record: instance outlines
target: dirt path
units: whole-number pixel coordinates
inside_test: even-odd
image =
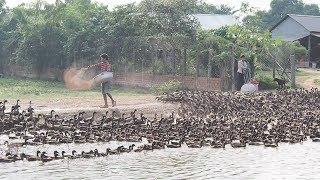
[[[320,88],[320,84],[318,84],[317,85],[316,80],[320,80],[320,71],[319,71],[312,69],[299,69],[301,73],[297,77],[297,84],[302,87],[306,89],[316,88]]]
[[[65,115],[70,114],[74,114],[84,110],[87,114],[87,116],[90,116],[92,112],[104,113],[107,111],[112,111],[116,110],[118,112],[127,114],[137,108],[138,113],[144,113],[148,117],[153,117],[155,113],[167,115],[171,113],[172,111],[177,109],[177,105],[171,104],[166,104],[156,101],[156,96],[149,94],[143,94],[134,96],[126,95],[120,95],[115,97],[117,101],[117,106],[113,108],[99,108],[103,103],[102,97],[63,97],[59,98],[37,99],[31,99],[32,103],[32,107],[34,108],[36,113],[48,114],[51,110],[55,110],[56,113]],[[20,99],[21,101],[20,105],[22,110],[26,109],[28,108],[30,99]],[[15,103],[15,99],[9,99],[8,109]]]

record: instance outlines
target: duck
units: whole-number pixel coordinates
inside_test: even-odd
[[[186,143],[189,148],[201,148],[202,146],[202,141],[189,141],[187,142]]]
[[[49,162],[53,160],[54,159],[46,155],[46,152],[43,151],[40,156],[41,161],[44,162]]]
[[[119,154],[119,153],[118,149],[119,151],[118,147],[116,150],[112,150],[109,148],[107,148],[106,151],[106,155],[115,155]]]
[[[231,146],[234,148],[241,148],[246,147],[246,143],[245,143],[241,140],[234,140],[231,142]]]
[[[72,153],[73,154],[69,156],[65,156],[70,158],[71,159],[75,159],[83,157],[80,155],[75,154],[77,153],[76,150],[73,150]]]
[[[224,150],[225,146],[225,143],[223,142],[212,142],[211,147],[214,148],[223,148]]]
[[[55,160],[64,159],[64,156],[59,156],[59,152],[55,150],[54,152],[54,156],[53,159]]]
[[[126,148],[123,146],[118,147],[118,151],[121,153],[125,153],[123,152],[130,153],[132,151],[135,146],[135,144],[133,144],[128,147],[130,148]]]
[[[167,145],[166,143],[166,147],[169,148],[180,148],[181,146],[181,141],[180,140],[178,141],[169,141]]]
[[[12,157],[10,153],[7,153],[5,157],[0,157],[0,163],[8,163],[15,162],[15,161]]]
[[[160,141],[153,141],[152,144],[152,149],[164,149],[165,147],[165,143],[164,143]]]
[[[320,142],[320,138],[312,138],[312,141],[315,142]]]
[[[0,102],[0,117],[3,118],[5,114],[6,107],[6,103],[9,101],[5,100],[2,102]]]
[[[22,160],[26,159],[28,161],[40,161],[41,160],[40,156],[41,152],[39,150],[36,152],[36,156],[28,155],[24,154],[26,153],[21,153],[20,157],[21,157]]]
[[[92,150],[88,152],[82,151],[81,156],[83,158],[91,158],[95,156],[94,154],[94,150],[93,152]]]
[[[142,152],[144,149],[144,145],[140,145],[142,146],[138,146],[134,151],[135,152]]]

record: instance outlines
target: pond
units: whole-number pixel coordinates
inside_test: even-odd
[[[143,152],[138,153],[134,152],[117,155],[87,159],[70,159],[58,160],[45,163],[39,162],[20,162],[0,164],[0,179],[107,179],[209,179],[279,179],[318,179],[320,172],[319,164],[320,158],[318,151],[320,148],[320,144],[309,141],[307,141],[302,144],[288,144],[284,143],[280,144],[278,148],[267,148],[263,146],[248,146],[245,148],[234,149],[228,145],[225,149],[214,149],[209,147],[205,147],[200,149],[191,149],[184,146],[178,149],[168,149]],[[69,155],[74,148],[77,152],[93,150],[97,148],[100,152],[104,152],[107,147],[115,148],[121,145],[129,146],[129,143],[112,142],[108,143],[74,144],[64,144],[57,146],[50,145],[36,146],[29,146],[16,151],[32,154],[38,150],[45,151],[52,156],[54,150],[66,151]]]

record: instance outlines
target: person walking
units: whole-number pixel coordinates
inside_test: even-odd
[[[110,81],[106,81],[101,84],[101,89],[105,105],[100,108],[108,108],[108,97],[111,99],[112,103],[112,107],[116,106],[116,102],[113,98],[111,94],[112,82]],[[87,67],[86,69],[94,68],[95,67],[99,67],[101,71],[101,73],[106,72],[112,72],[111,69],[112,69],[111,65],[108,60],[109,60],[109,58],[107,54],[104,54],[100,55],[100,62],[98,63]]]

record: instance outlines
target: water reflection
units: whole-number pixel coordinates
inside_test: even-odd
[[[228,179],[232,178],[247,179],[317,179],[320,172],[319,167],[320,158],[318,155],[318,151],[320,144],[309,141],[304,143],[292,145],[288,144],[281,144],[277,149],[270,148],[249,146],[244,149],[234,149],[229,146],[224,150],[207,147],[199,149],[190,149],[185,147],[178,149],[155,150],[150,152],[135,153],[131,153],[91,159],[59,160],[46,163],[38,162],[18,162],[6,164],[1,164],[0,173],[0,179],[107,179],[202,179]],[[127,146],[131,143],[110,142],[110,143],[74,144],[54,146],[46,145],[38,147],[29,147],[18,150],[21,152],[31,153],[37,150],[47,151],[51,156],[54,150],[65,150],[68,154],[75,148],[79,153],[83,150],[88,151],[96,148],[100,151],[104,152],[107,147],[115,148],[121,145]]]

